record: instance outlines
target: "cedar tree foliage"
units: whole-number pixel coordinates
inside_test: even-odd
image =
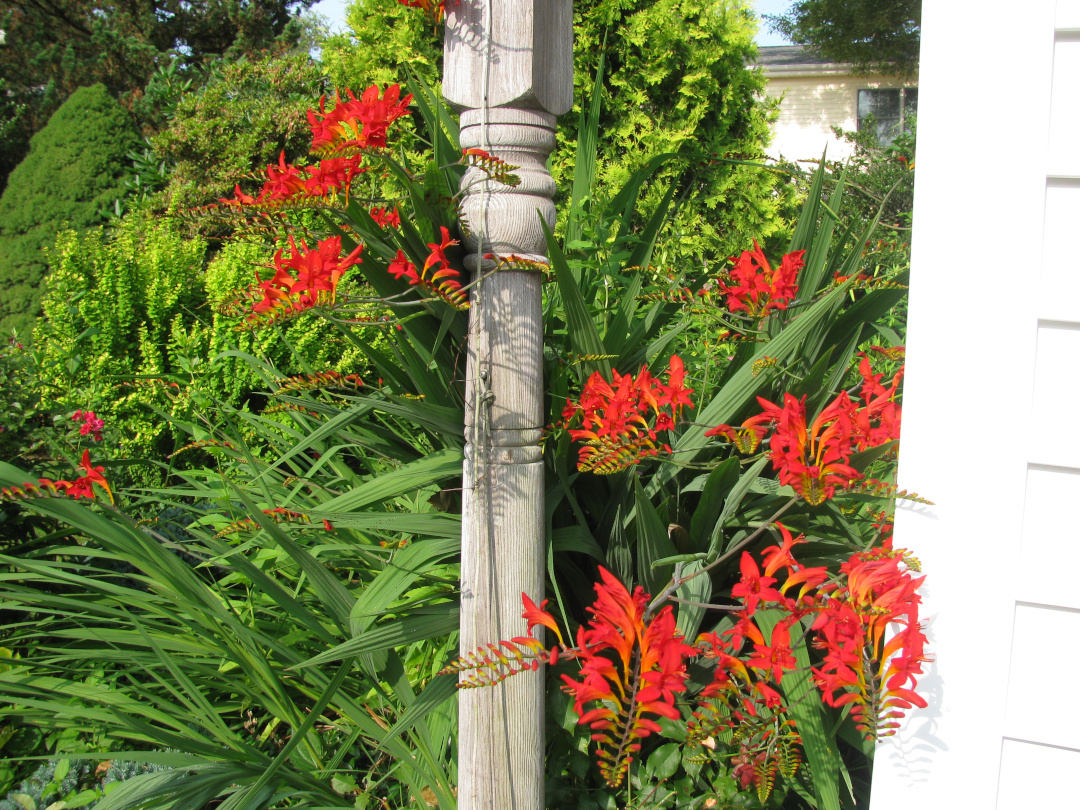
[[[580,105],[588,106],[601,51],[605,61],[595,201],[602,201],[654,156],[671,151],[681,156],[661,171],[645,191],[642,211],[651,211],[674,181],[678,194],[687,196],[669,226],[679,239],[663,241],[676,252],[653,260],[688,265],[732,255],[755,238],[763,239],[784,226],[778,213],[789,186],[777,189],[775,175],[758,169],[723,161],[763,159],[773,104],[764,99],[765,80],[759,70],[748,67],[755,60],[755,18],[746,0],[574,0],[575,109],[559,118],[558,146],[550,165],[561,195],[566,196],[572,184]],[[435,88],[441,80],[442,37],[429,19],[394,0],[352,0],[348,16],[351,33],[329,38],[323,49],[323,62],[336,87],[356,86],[370,81],[395,82],[410,69]]]
[[[815,53],[836,62],[852,63],[863,72],[897,74],[908,77],[917,72],[920,46],[921,0],[797,0],[786,15],[765,17],[771,28],[797,44],[806,46]]]
[[[39,311],[39,288],[47,267],[44,249],[50,247],[64,224],[79,230],[101,223],[103,210],[109,209],[122,194],[126,154],[137,146],[138,136],[129,114],[112,98],[103,84],[78,89],[51,117],[46,127],[32,137],[29,155],[15,168],[0,200],[0,329],[24,328]]]

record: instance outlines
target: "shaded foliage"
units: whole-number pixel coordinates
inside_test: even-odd
[[[282,49],[298,43],[302,28],[295,15],[311,5],[312,0],[196,0],[133,0],[105,5],[87,0],[0,0],[0,27],[5,33],[5,44],[0,49],[0,83],[9,93],[8,99],[17,109],[10,137],[0,140],[0,177],[4,177],[25,154],[30,136],[42,128],[52,113],[79,87],[102,83],[115,98],[127,95],[133,103],[143,94],[156,69],[176,61],[184,72],[220,57],[230,60],[265,48]]]
[[[84,229],[102,221],[102,210],[111,206],[121,193],[126,153],[137,145],[137,135],[129,116],[100,84],[78,90],[51,118],[48,125],[32,139],[30,155],[14,170],[0,202],[0,329],[25,329],[38,311],[39,288],[47,267],[42,249],[50,245],[63,226]]]
[[[910,77],[918,70],[922,0],[797,0],[786,15],[765,15],[770,27],[797,44],[806,46],[814,52],[832,61],[851,63],[864,72],[896,74]]]

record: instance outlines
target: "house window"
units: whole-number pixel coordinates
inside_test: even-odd
[[[897,135],[905,130],[905,118],[917,112],[918,88],[895,88],[893,89],[859,89],[857,99],[857,118],[859,131],[863,131],[871,125],[881,146],[890,145]]]

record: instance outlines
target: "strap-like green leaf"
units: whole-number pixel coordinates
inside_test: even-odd
[[[583,357],[604,355],[606,350],[591,314],[563,254],[547,224],[541,219],[541,223],[547,243],[549,259],[556,279],[566,319],[569,340],[572,351]],[[589,372],[598,371],[610,379],[610,367],[604,367],[597,361],[586,361],[581,364]]]
[[[375,503],[379,503],[397,496],[435,485],[444,480],[461,475],[463,456],[459,450],[442,450],[383,474],[352,491],[336,497],[321,505],[321,511],[334,512],[354,512]]]
[[[368,654],[444,635],[458,629],[459,611],[456,604],[447,603],[445,610],[433,615],[414,615],[380,626],[290,668],[303,669],[363,654]]]
[[[670,582],[673,565],[654,565],[657,561],[676,555],[678,551],[669,537],[668,529],[645,494],[637,476],[633,476],[635,496],[635,528],[637,536],[638,564],[639,581],[648,593],[656,595]]]

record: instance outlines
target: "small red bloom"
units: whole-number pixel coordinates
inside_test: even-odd
[[[760,570],[750,553],[744,551],[740,561],[740,570],[742,574],[740,582],[732,588],[732,597],[743,599],[747,618],[753,615],[759,602],[780,601],[782,597],[779,591],[771,587],[776,581],[774,577],[762,576]]]
[[[733,312],[744,312],[749,316],[757,318],[764,316],[771,310],[784,310],[795,297],[798,289],[797,279],[799,270],[804,266],[804,251],[796,251],[784,256],[778,269],[772,268],[755,240],[753,251],[745,251],[736,259],[727,281],[721,280],[719,284],[720,290],[727,295],[727,308]]]
[[[77,410],[72,417],[72,421],[82,422],[79,429],[79,433],[84,436],[91,435],[94,442],[103,441],[102,432],[104,428],[104,422],[101,418],[97,417],[95,412],[87,411]]]
[[[526,619],[530,633],[535,626],[541,625],[553,631],[562,645],[563,639],[559,627],[553,616],[544,609],[549,600],[543,600],[538,608],[525,593],[521,593],[524,610],[522,618]]]
[[[370,210],[370,214],[374,220],[380,227],[384,228],[388,227],[399,228],[401,224],[401,219],[396,205],[392,211],[388,211],[385,207],[375,207]]]
[[[450,239],[448,228],[440,227],[442,242],[427,244],[432,251],[421,270],[408,260],[404,252],[399,249],[395,258],[388,267],[388,271],[396,278],[408,280],[408,284],[419,286],[442,299],[457,309],[468,309],[468,298],[459,281],[460,272],[452,267],[445,253],[447,248],[458,244],[457,240]]]

